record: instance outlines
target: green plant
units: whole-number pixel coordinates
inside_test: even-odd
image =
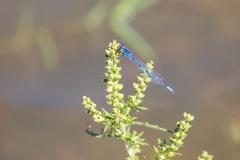
[[[138,121],[137,118],[132,116],[132,112],[137,111],[144,110],[148,109],[143,106],[142,101],[144,97],[144,93],[151,79],[145,72],[141,72],[138,76],[138,82],[133,84],[135,95],[128,95],[125,99],[124,95],[120,92],[123,88],[123,84],[120,83],[121,76],[120,72],[122,68],[117,65],[121,62],[120,61],[119,57],[121,53],[119,53],[118,48],[120,44],[115,41],[109,44],[107,51],[106,49],[105,72],[105,78],[103,81],[106,87],[107,96],[106,94],[107,103],[112,109],[108,111],[102,108],[101,109],[97,109],[95,104],[89,97],[83,96],[83,104],[87,114],[91,115],[94,121],[103,125],[103,127],[99,133],[93,131],[90,126],[87,128],[86,132],[92,136],[97,138],[108,137],[112,137],[123,141],[127,152],[126,160],[139,160],[139,154],[141,153],[144,146],[148,145],[143,137],[143,132],[138,132],[132,129],[132,126],[137,125],[146,127],[154,129],[165,132],[169,132],[171,134],[168,141],[167,139],[162,140],[158,139],[158,146],[154,146],[155,156],[155,160],[170,160],[175,156],[180,154],[179,152],[178,154],[179,148],[183,145],[183,141],[187,135],[187,132],[191,126],[190,122],[193,121],[194,117],[187,113],[183,113],[183,120],[176,123],[176,128],[172,131],[150,123]],[[212,156],[207,154],[205,151],[199,158],[199,160],[211,160]],[[148,69],[153,70],[153,62],[151,62],[146,64]]]

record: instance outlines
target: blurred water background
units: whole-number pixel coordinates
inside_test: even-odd
[[[217,160],[240,160],[240,62],[240,2],[236,0],[209,1],[205,0],[181,0],[158,0],[145,1],[137,0],[121,0],[117,1],[109,0],[100,1],[92,0],[27,0],[0,0],[0,6],[0,148],[0,160],[7,160],[44,160],[65,160],[124,159],[125,151],[122,143],[108,139],[97,140],[84,133],[87,123],[94,124],[89,116],[85,115],[81,103],[81,97],[85,95],[89,96],[101,107],[105,106],[105,94],[102,82],[104,69],[104,52],[109,41],[115,39],[125,44],[136,52],[137,56],[145,60],[154,59],[156,70],[160,72],[173,87],[176,92],[175,96],[170,94],[160,87],[150,85],[144,103],[150,110],[139,113],[139,118],[169,128],[174,128],[175,122],[181,118],[181,114],[185,111],[195,115],[195,121],[182,149],[183,156],[179,156],[175,159],[195,159],[204,148],[214,155]],[[124,87],[124,93],[132,93],[131,86],[132,82],[136,80],[137,68],[126,59],[121,60]],[[155,138],[168,135],[146,129],[146,139],[151,143],[155,143]],[[148,156],[153,155],[150,147],[143,152]]]

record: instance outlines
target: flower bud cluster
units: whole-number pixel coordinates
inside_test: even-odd
[[[171,142],[167,143],[166,140],[162,140],[158,139],[158,143],[160,145],[157,147],[154,146],[155,156],[156,154],[156,160],[169,160],[179,153],[177,153],[179,149],[183,144],[183,141],[187,135],[187,132],[191,126],[190,123],[190,122],[194,120],[194,117],[191,115],[187,113],[184,113],[183,115],[184,119],[182,121],[178,121],[176,125],[176,127],[173,134],[170,137],[170,141]]]

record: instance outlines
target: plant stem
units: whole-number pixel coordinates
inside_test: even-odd
[[[145,127],[157,130],[165,132],[168,132],[172,134],[173,133],[175,133],[173,131],[160,127],[161,126],[151,124],[147,122],[134,121],[133,124],[134,125],[142,126]]]

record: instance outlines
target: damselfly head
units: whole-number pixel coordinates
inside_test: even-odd
[[[118,47],[118,51],[122,54],[123,54],[125,48],[123,44],[120,44],[119,49]]]

